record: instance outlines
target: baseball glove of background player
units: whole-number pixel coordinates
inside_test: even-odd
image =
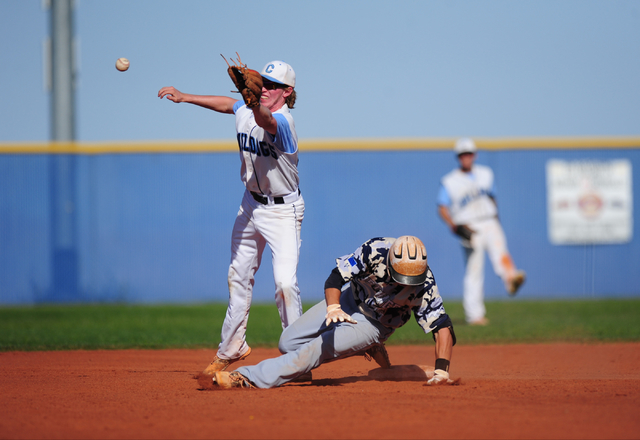
[[[230,65],[226,58],[221,54],[228,66],[228,73],[238,90],[241,94],[247,107],[252,108],[259,105],[262,92],[263,83],[261,74],[254,70],[248,69],[246,65],[242,63],[239,55],[236,51],[237,61],[232,59],[233,65]]]
[[[473,232],[470,228],[465,225],[457,225],[455,229],[455,233],[459,236],[467,240],[470,240]]]

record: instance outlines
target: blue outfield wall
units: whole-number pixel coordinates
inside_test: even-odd
[[[68,302],[191,303],[227,300],[227,268],[229,263],[231,230],[244,189],[239,177],[238,152],[159,152],[82,154],[0,153],[0,305]],[[440,149],[321,151],[305,152],[301,143],[300,163],[301,187],[306,204],[298,278],[305,303],[322,299],[324,280],[334,266],[334,258],[351,252],[365,240],[374,236],[418,235],[426,244],[430,263],[444,299],[461,300],[463,264],[461,247],[437,215],[435,200],[441,176],[457,165],[452,151]],[[629,159],[633,168],[633,205],[637,208],[640,194],[640,148],[534,149],[480,149],[477,162],[491,166],[495,173],[500,215],[514,260],[529,276],[517,299],[636,297],[640,295],[640,247],[638,222],[634,222],[632,241],[622,245],[552,245],[548,239],[545,165],[549,159],[580,160]],[[268,302],[274,299],[270,252],[267,247],[254,289],[254,301]],[[485,288],[487,300],[508,298],[487,258]],[[70,172],[66,180],[60,178],[61,169]],[[69,200],[59,197],[66,190]],[[65,214],[73,220],[64,223]]]

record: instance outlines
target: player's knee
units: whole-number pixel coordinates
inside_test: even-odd
[[[246,283],[245,278],[230,264],[228,271],[227,281],[230,291],[236,286],[240,286]]]
[[[299,296],[299,292],[298,287],[296,282],[291,280],[287,281],[280,281],[276,282],[276,296],[280,296],[286,301],[291,298],[295,298]]]
[[[295,340],[289,337],[289,333],[286,328],[281,335],[279,341],[278,348],[281,354],[288,353],[292,351],[295,351],[296,347]]]

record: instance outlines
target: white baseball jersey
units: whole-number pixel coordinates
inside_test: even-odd
[[[241,172],[241,178],[246,187],[250,191],[268,196],[282,196],[297,192],[299,181],[297,166],[298,162],[298,145],[297,136],[293,119],[287,104],[272,114],[277,119],[277,133],[272,135],[256,124],[253,112],[240,100],[233,107],[236,118],[237,139],[242,163]]]
[[[486,166],[474,164],[470,172],[464,172],[457,167],[442,178],[440,192],[438,196],[438,204],[448,206],[452,220],[456,224],[468,224],[475,221],[495,217],[497,213],[497,208],[491,197],[495,197],[494,178],[492,170]]]

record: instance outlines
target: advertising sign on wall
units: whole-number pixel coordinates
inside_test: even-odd
[[[608,244],[625,243],[631,241],[633,228],[632,167],[631,162],[625,159],[606,161],[567,161],[551,159],[546,165],[548,220],[548,229],[549,239],[552,244]]]

